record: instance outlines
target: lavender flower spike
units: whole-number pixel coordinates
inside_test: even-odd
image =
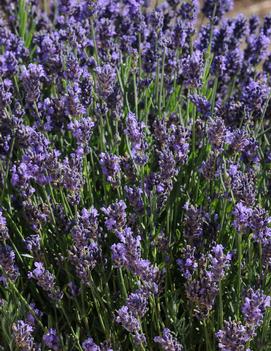
[[[178,342],[176,338],[174,337],[173,336],[171,332],[168,328],[164,328],[162,336],[157,336],[154,338],[154,342],[160,344],[161,348],[165,351],[182,351],[183,349],[182,345]]]
[[[262,324],[264,313],[267,307],[270,307],[270,303],[271,299],[270,296],[266,296],[261,290],[254,291],[253,289],[249,289],[242,308],[242,312],[245,320],[247,324],[254,328],[255,328]]]
[[[246,348],[247,342],[251,339],[252,335],[251,330],[240,322],[225,321],[223,330],[219,330],[216,334],[218,341],[218,346],[220,351],[250,351]]]
[[[50,328],[47,333],[43,335],[43,341],[46,346],[54,351],[59,351],[60,349],[60,342],[59,338],[55,329]]]
[[[8,239],[9,237],[8,229],[7,227],[7,223],[6,219],[3,215],[1,208],[0,209],[0,241],[3,241]]]
[[[18,320],[17,322],[12,325],[13,336],[15,343],[19,350],[26,351],[37,351],[41,349],[36,348],[36,347],[32,333],[34,331],[32,326],[26,323],[22,320]]]
[[[36,280],[38,285],[45,291],[48,293],[49,297],[50,297],[54,300],[59,300],[61,299],[63,295],[59,289],[56,285],[55,280],[55,276],[45,269],[43,263],[39,262],[35,262],[34,264],[36,268],[31,272],[28,273],[28,278],[32,278]]]

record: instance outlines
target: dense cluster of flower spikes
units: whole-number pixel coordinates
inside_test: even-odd
[[[1,0],[0,5],[0,262],[0,350],[48,350],[58,351],[147,350],[228,351],[271,350],[270,332],[271,246],[270,210],[271,178],[271,77],[271,56],[268,52],[271,40],[271,15],[263,19],[225,16],[233,7],[233,0],[204,0],[201,9],[197,0],[170,0],[154,5],[142,0]]]

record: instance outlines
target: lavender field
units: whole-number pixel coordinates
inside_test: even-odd
[[[233,14],[233,0],[169,0],[155,4],[142,0],[0,0],[0,351],[7,351],[250,351],[271,351],[271,20],[271,15],[262,18],[252,15]]]

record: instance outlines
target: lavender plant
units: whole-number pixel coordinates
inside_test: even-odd
[[[271,17],[228,16],[234,1],[208,0],[171,0],[159,2],[153,8],[144,0],[2,0],[0,4],[0,311],[0,349],[14,351],[108,351],[127,350],[214,351],[271,350],[270,272],[271,264],[270,190],[271,184],[271,87]]]

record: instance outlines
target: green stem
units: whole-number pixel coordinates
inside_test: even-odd
[[[242,282],[241,273],[242,255],[242,235],[241,233],[237,233],[237,248],[238,256],[237,269],[238,273],[237,287],[237,309],[236,313],[237,315],[237,319],[239,319],[240,309],[241,290],[241,280]]]
[[[137,87],[136,78],[136,74],[133,74],[133,80],[134,90],[135,106],[135,111],[137,118],[139,118],[138,111],[138,96]]]
[[[224,322],[224,318],[223,301],[223,290],[222,283],[223,282],[219,281],[219,328],[222,329],[223,327]]]
[[[29,304],[27,301],[18,290],[16,286],[13,281],[9,280],[9,283],[12,288],[18,297],[25,306],[36,320],[38,324],[44,332],[45,329],[43,325],[37,316],[37,315],[33,309]]]
[[[206,351],[211,351],[211,349],[209,337],[208,331],[207,322],[205,319],[203,322],[204,329],[205,343],[206,347]]]
[[[109,335],[108,333],[109,329],[107,328],[106,327],[103,319],[101,313],[104,308],[103,306],[102,309],[99,303],[97,295],[94,287],[95,285],[94,281],[93,280],[92,275],[90,278],[90,287],[94,302],[98,316],[103,332],[105,335],[107,339],[109,339]]]
[[[68,317],[64,308],[61,303],[60,306],[59,306],[66,320],[66,321],[68,324],[73,336],[76,341],[78,348],[80,351],[84,351],[83,350],[81,346],[80,341],[77,334],[75,332],[70,322],[70,318]]]
[[[128,295],[124,279],[121,267],[119,270],[119,271],[121,283],[121,289],[123,294],[125,298],[126,299]]]

